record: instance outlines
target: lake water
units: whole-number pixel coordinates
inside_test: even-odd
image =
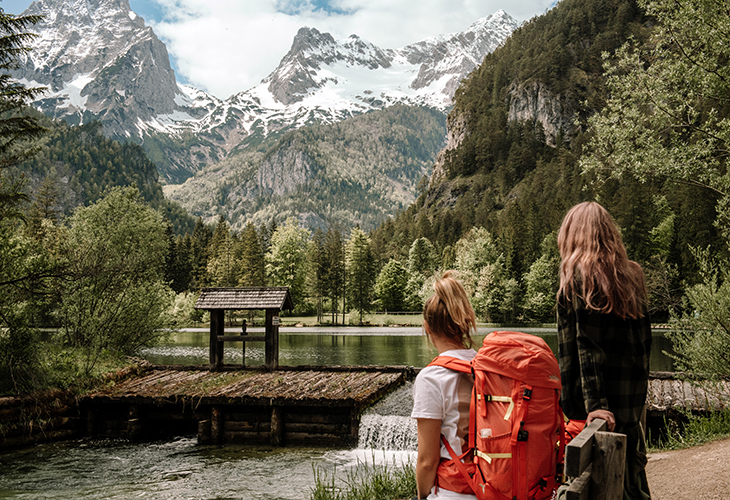
[[[429,344],[420,327],[281,327],[280,332],[279,364],[285,366],[314,365],[388,365],[425,367],[438,352]],[[203,365],[209,362],[209,329],[199,328],[177,333],[169,344],[144,351],[143,356],[155,364],[184,364]],[[663,351],[671,351],[671,343],[664,337],[662,329],[653,332],[651,371],[672,371],[672,361]],[[252,366],[264,364],[264,342],[253,342],[246,345],[246,364]],[[554,328],[528,328],[520,327],[520,331],[534,334],[544,339],[553,351],[557,351],[557,336]],[[226,342],[223,361],[228,364],[241,363],[241,342]],[[496,328],[480,327],[474,339],[477,346],[481,345],[483,338]],[[248,334],[263,334],[263,328],[249,328]],[[239,329],[227,328],[226,333],[238,333]]]
[[[408,417],[412,404],[411,385],[407,384],[364,413],[361,422],[360,443],[356,449],[280,448],[235,445],[215,446],[199,446],[195,436],[181,436],[172,440],[148,443],[133,443],[122,440],[82,440],[40,445],[23,450],[0,453],[0,499],[103,499],[222,500],[226,499],[307,500],[314,482],[314,470],[341,478],[354,468],[366,463],[392,466],[415,461],[415,422]],[[280,328],[280,365],[397,365],[424,366],[436,355],[419,328],[365,328],[345,327],[324,329]],[[145,351],[144,356],[152,362],[160,364],[208,364],[208,329],[179,332],[167,345]],[[671,346],[660,332],[655,332],[651,370],[671,370],[671,359],[661,354]],[[264,359],[263,345],[253,343],[246,346],[247,364],[261,365]],[[227,343],[225,351],[225,363],[241,362],[241,344]],[[552,348],[557,348],[554,330],[519,328],[544,338]],[[478,343],[492,329],[479,329]],[[249,328],[250,334],[262,330]]]

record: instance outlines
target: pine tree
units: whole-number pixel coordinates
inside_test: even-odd
[[[38,35],[26,32],[27,28],[40,21],[43,16],[18,16],[7,14],[0,9],[0,118],[0,172],[19,163],[35,154],[38,149],[29,143],[43,134],[46,129],[40,125],[37,115],[30,114],[26,109],[26,105],[46,89],[41,87],[29,88],[12,78],[8,71],[17,66],[20,56],[29,52],[30,48],[25,45]],[[27,196],[22,190],[24,183],[22,179],[9,179],[3,172],[0,176],[0,218],[22,216],[17,208],[19,204],[27,200]]]
[[[359,313],[359,323],[362,324],[363,313],[371,309],[373,298],[373,291],[375,280],[375,260],[371,250],[369,237],[358,227],[352,229],[351,233],[346,245],[346,265],[348,278],[347,282],[348,298],[350,306]]]

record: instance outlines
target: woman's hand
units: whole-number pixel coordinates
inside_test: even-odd
[[[608,410],[599,409],[591,412],[587,415],[586,425],[588,425],[595,419],[599,418],[605,420],[607,423],[608,431],[611,432],[615,429],[615,418],[613,413]]]
[[[440,461],[440,451],[441,419],[431,419],[417,418],[418,444],[418,452],[416,468],[416,477],[418,498],[425,498],[430,494],[431,488],[435,485],[437,468]]]

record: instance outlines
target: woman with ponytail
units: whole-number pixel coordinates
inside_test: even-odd
[[[596,202],[586,202],[575,206],[565,216],[558,235],[558,245],[561,257],[559,290],[557,296],[558,341],[562,384],[561,406],[569,419],[591,421],[596,418],[606,419],[609,430],[627,435],[626,469],[624,476],[624,499],[650,499],[644,468],[647,460],[644,433],[640,423],[647,394],[651,345],[651,329],[643,271],[637,263],[629,260],[617,226],[606,210]]]
[[[442,485],[436,487],[438,466],[442,459],[451,459],[449,452],[441,441],[442,434],[457,455],[462,455],[462,446],[465,450],[468,430],[470,400],[473,383],[472,376],[440,366],[427,366],[420,371],[414,384],[414,406],[411,416],[417,420],[418,436],[418,453],[416,472],[418,499],[437,499],[476,500],[472,493],[453,491]],[[476,329],[476,317],[463,287],[448,270],[434,285],[435,294],[426,301],[423,312],[425,333],[440,354],[469,362],[475,357],[476,352],[472,347],[471,335]]]

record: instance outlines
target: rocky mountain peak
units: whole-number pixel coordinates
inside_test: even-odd
[[[159,114],[171,113],[176,109],[175,96],[179,92],[166,48],[143,19],[131,11],[128,0],[36,0],[24,13],[46,16],[34,29],[40,36],[32,42],[32,50],[13,75],[32,84],[46,86],[49,90],[36,105],[47,114],[79,123],[86,121],[89,113],[103,121],[105,132],[112,137],[124,138],[137,135],[137,119],[148,120]]]

